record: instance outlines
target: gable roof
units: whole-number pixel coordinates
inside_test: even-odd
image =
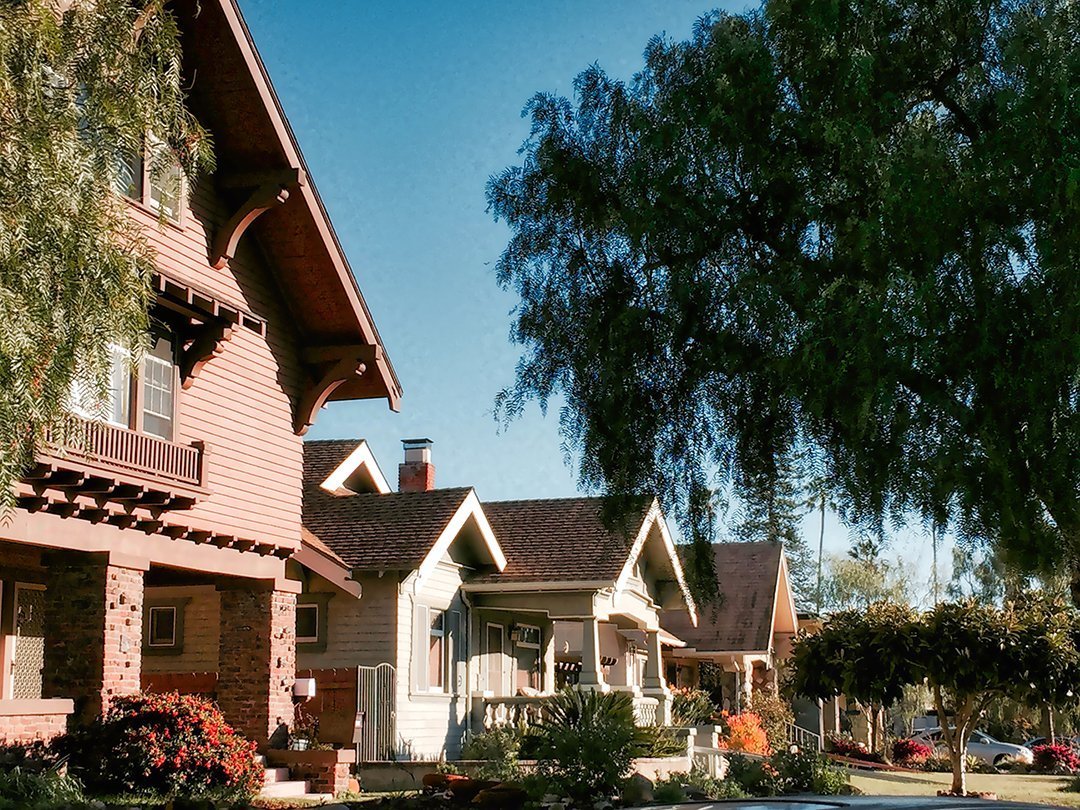
[[[615,582],[623,571],[634,543],[651,506],[646,498],[627,516],[625,528],[609,528],[602,519],[603,498],[566,498],[560,499],[484,502],[484,511],[507,557],[505,570],[475,581],[521,582]]]
[[[473,490],[469,488],[438,489],[420,492],[392,492],[352,493],[344,489],[332,491],[323,485],[365,445],[354,440],[305,441],[302,516],[305,543],[316,549],[327,549],[350,570],[399,571],[419,570],[424,577],[472,518],[486,553],[496,568],[502,568],[506,562]]]
[[[361,492],[389,493],[391,489],[376,461],[370,447],[365,440],[348,439],[305,440],[305,474],[320,482],[321,487],[332,493],[346,494],[350,491]]]
[[[189,102],[192,110],[213,136],[220,169],[215,178],[227,203],[239,207],[250,192],[248,188],[227,189],[225,173],[248,177],[291,170],[304,181],[292,189],[286,201],[267,210],[250,227],[279,284],[304,344],[310,348],[363,346],[372,348],[366,373],[352,376],[329,393],[329,400],[385,398],[396,411],[402,388],[311,176],[297,142],[235,0],[175,0],[170,6],[181,28],[185,80],[190,87]]]
[[[713,544],[712,550],[715,569],[723,601],[718,605],[699,606],[697,627],[689,622],[685,613],[678,611],[665,611],[661,618],[662,626],[686,642],[687,647],[703,652],[767,652],[772,646],[773,620],[782,568],[783,548],[781,544],[769,542],[731,542]]]

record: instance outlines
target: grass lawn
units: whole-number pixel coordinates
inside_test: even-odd
[[[968,791],[994,792],[1001,799],[1059,805],[1080,808],[1080,793],[1062,791],[1071,781],[1067,778],[1038,775],[990,774],[967,774]],[[948,789],[951,783],[951,774],[939,773],[860,772],[851,772],[850,778],[853,785],[869,795],[935,795],[939,789]]]

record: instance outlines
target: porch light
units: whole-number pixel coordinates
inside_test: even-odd
[[[509,639],[513,642],[517,642],[521,640],[521,632],[520,627],[515,624],[510,626],[509,631]]]

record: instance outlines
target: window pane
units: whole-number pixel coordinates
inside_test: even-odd
[[[174,367],[171,361],[147,354],[143,362],[143,427],[146,432],[167,439],[173,439],[173,397]]]
[[[296,609],[296,637],[298,641],[314,641],[318,640],[318,605],[298,605]]]
[[[143,199],[143,159],[138,153],[121,153],[117,159],[117,172],[115,186],[117,193],[139,201]]]
[[[441,690],[444,686],[445,659],[444,614],[438,611],[432,611],[429,639],[428,660],[428,688]]]
[[[160,177],[150,176],[150,205],[170,220],[178,222],[180,218],[180,211],[182,183],[182,174],[179,166],[174,161],[162,172]]]
[[[173,646],[175,642],[176,607],[150,607],[149,634],[149,646]]]

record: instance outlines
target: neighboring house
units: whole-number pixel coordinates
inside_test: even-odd
[[[183,31],[184,67],[192,111],[214,133],[218,170],[192,188],[173,189],[151,181],[140,156],[131,156],[123,192],[157,255],[152,347],[134,375],[118,347],[107,421],[75,418],[79,449],[45,445],[17,491],[17,507],[0,526],[0,743],[45,738],[63,730],[69,719],[90,720],[115,696],[171,686],[213,694],[232,724],[262,745],[282,739],[293,716],[295,606],[301,583],[287,576],[287,560],[301,548],[302,435],[327,400],[384,399],[395,408],[401,392],[380,339],[237,8],[231,0],[179,0],[169,5]]]
[[[702,606],[696,627],[678,611],[667,611],[662,618],[663,627],[686,644],[680,648],[672,648],[665,657],[668,680],[679,686],[698,686],[701,662],[709,662],[723,669],[723,708],[736,710],[747,706],[754,690],[767,686],[776,687],[776,664],[788,656],[799,625],[782,544],[767,542],[751,543],[729,542],[712,545],[713,559],[721,598],[717,604]]]
[[[436,489],[428,440],[407,441],[397,492],[391,492],[364,442],[308,442],[305,454],[305,548],[295,559],[304,569],[300,605],[315,603],[310,644],[298,643],[298,674],[316,678],[317,696],[309,709],[320,717],[322,742],[359,743],[362,760],[459,758],[467,733],[528,716],[537,710],[539,696],[557,688],[557,658],[570,665],[581,688],[632,690],[642,720],[662,719],[670,706],[660,664],[660,609],[677,607],[694,616],[676,552],[656,503],[644,504],[624,532],[608,530],[601,520],[599,498],[481,504],[472,489]],[[601,651],[606,636],[617,632],[622,643],[605,672]],[[577,659],[571,665],[559,633],[577,640]],[[626,662],[641,661],[636,684]],[[361,594],[348,594],[341,582],[358,584]]]

